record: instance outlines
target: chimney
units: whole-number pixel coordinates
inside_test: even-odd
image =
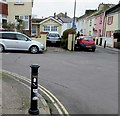
[[[104,4],[102,3],[100,3],[98,8],[98,12],[99,11],[103,10],[104,6]]]
[[[67,12],[65,12],[65,18],[67,18]]]

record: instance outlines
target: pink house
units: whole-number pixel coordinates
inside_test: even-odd
[[[96,16],[96,23],[97,37],[105,36],[104,35],[104,27],[103,29],[104,25],[104,17],[105,17],[103,12],[101,13],[100,14]]]
[[[97,33],[97,37],[104,36],[105,36],[104,27],[105,23],[104,25],[105,21],[105,11],[115,5],[113,4],[105,4],[101,3],[100,5],[99,3],[98,9],[98,13],[96,15],[96,27]]]

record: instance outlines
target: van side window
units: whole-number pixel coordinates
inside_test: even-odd
[[[19,34],[16,34],[17,40],[27,41],[28,40],[27,37],[24,36]]]
[[[16,35],[12,33],[2,33],[2,39],[7,39],[12,40],[16,40]]]

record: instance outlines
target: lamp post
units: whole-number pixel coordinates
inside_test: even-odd
[[[72,28],[76,30],[75,18],[76,8],[76,0],[75,0],[74,7],[74,14],[73,21]],[[75,40],[74,35],[73,33],[72,36],[72,47],[71,51],[74,51]]]
[[[76,0],[75,0],[74,7],[74,12],[73,23],[72,28],[76,28],[75,19],[76,7]]]

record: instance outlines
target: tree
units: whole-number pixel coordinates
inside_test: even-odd
[[[10,22],[6,23],[3,23],[2,26],[5,30],[12,31],[15,29],[15,24]]]
[[[24,21],[21,19],[17,19],[17,23],[16,27],[17,31],[18,31],[22,32],[24,28]]]

